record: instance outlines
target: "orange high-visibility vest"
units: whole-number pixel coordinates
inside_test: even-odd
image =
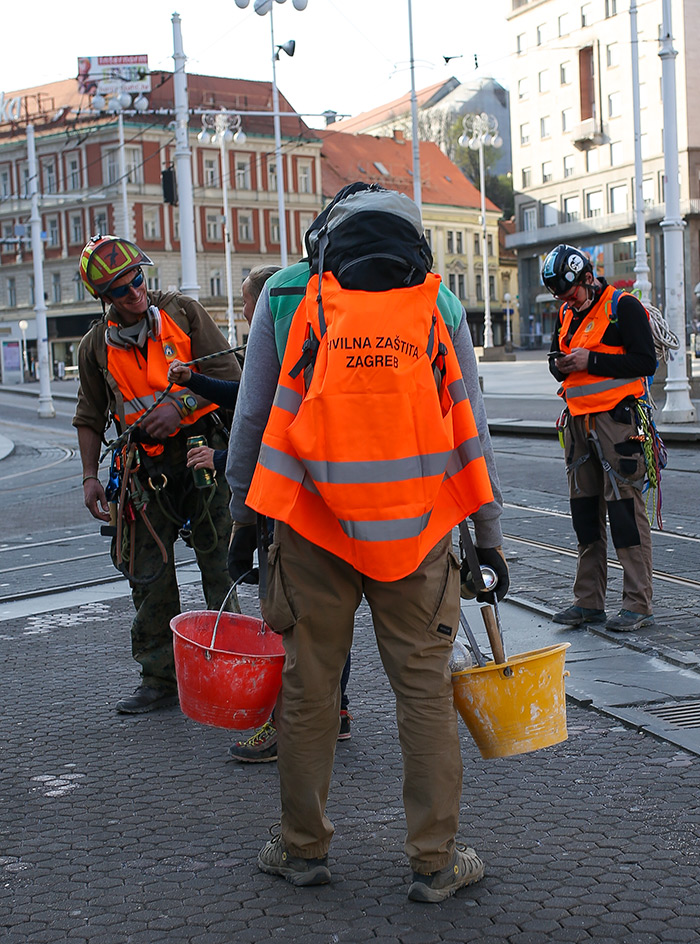
[[[107,344],[107,370],[116,383],[123,398],[123,415],[118,418],[127,426],[132,425],[158,398],[168,386],[167,376],[169,364],[175,359],[187,362],[192,359],[190,338],[161,308],[160,312],[161,324],[159,337],[155,340],[149,334],[147,342],[147,358],[136,347],[122,348]],[[214,403],[199,408],[189,415],[181,419],[181,425],[195,423],[204,415],[216,409]],[[147,454],[153,456],[163,453],[163,446],[158,444],[141,444]],[[186,388],[174,384],[171,390],[176,393]],[[170,435],[177,435],[178,428]],[[115,322],[108,322],[108,328]]]
[[[586,369],[568,374],[562,382],[562,394],[572,415],[602,412],[612,409],[627,396],[641,397],[644,392],[644,382],[641,377],[627,378],[613,378],[590,374]],[[612,299],[615,289],[607,285],[598,301],[584,317],[569,342],[565,341],[574,314],[573,310],[564,305],[560,310],[561,326],[559,330],[559,345],[562,352],[567,355],[574,348],[585,348],[591,351],[613,354],[625,354],[625,347],[602,344],[602,338],[610,322]]]
[[[291,324],[275,397],[246,503],[256,511],[286,523],[304,537],[350,563],[358,571],[379,581],[394,581],[413,572],[432,548],[457,524],[494,496],[459,364],[436,301],[440,278],[430,273],[422,285],[383,292],[344,291],[330,272],[323,273],[323,312],[328,331],[322,331],[317,310],[318,276],[312,277]],[[291,377],[311,329],[321,341],[308,391],[302,371]]]

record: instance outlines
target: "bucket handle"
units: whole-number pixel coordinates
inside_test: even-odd
[[[253,572],[252,568],[243,574],[236,580],[232,584],[223,601],[217,615],[210,644],[205,654],[206,660],[211,660],[219,623],[221,617],[225,606],[234,590]]]

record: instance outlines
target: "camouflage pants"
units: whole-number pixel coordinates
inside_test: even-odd
[[[146,512],[153,528],[167,550],[168,561],[163,571],[154,582],[132,585],[132,598],[136,611],[131,629],[132,655],[141,667],[142,682],[163,691],[174,689],[176,684],[170,619],[182,611],[174,563],[174,546],[183,523],[189,519],[192,525],[191,543],[197,559],[207,608],[218,611],[232,584],[226,565],[231,526],[229,506],[230,493],[224,477],[219,477],[208,511],[198,523],[209,490],[194,489],[191,470],[185,466],[184,436],[177,436],[183,442],[169,443],[165,457],[156,467],[167,476],[167,484],[160,494],[160,503],[153,489],[146,489],[149,499]],[[133,573],[140,578],[156,574],[162,566],[162,554],[141,517],[137,513],[133,552],[134,558]],[[225,448],[225,441],[219,432],[207,437],[213,448]],[[234,590],[227,605],[228,611],[241,612]],[[128,555],[129,529],[125,524],[123,548]],[[115,544],[113,540],[112,559],[116,566]]]

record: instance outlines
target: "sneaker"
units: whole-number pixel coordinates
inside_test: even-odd
[[[284,845],[280,835],[276,835],[264,845],[258,855],[258,866],[265,873],[281,876],[293,885],[304,886],[326,884],[331,881],[331,874],[327,864],[328,856],[307,859],[290,855]]]
[[[630,632],[655,623],[655,617],[651,614],[646,615],[623,609],[622,608],[617,615],[608,619],[605,625],[606,629],[619,632]]]
[[[604,622],[606,618],[605,610],[584,608],[576,605],[572,605],[566,609],[555,614],[552,618],[553,622],[573,626],[579,626],[585,623],[595,623]]]
[[[245,741],[236,741],[228,750],[228,755],[236,761],[254,763],[263,763],[277,760],[277,731],[272,721],[267,721]]]
[[[353,720],[353,716],[346,710],[340,710],[340,723],[338,736],[337,740],[347,740],[351,738],[351,721]]]
[[[158,689],[142,683],[132,695],[122,698],[115,706],[118,713],[139,714],[178,704],[178,696],[176,691]]]
[[[442,869],[428,874],[422,874],[414,871],[412,881],[408,891],[408,898],[413,901],[433,903],[440,902],[451,896],[460,888],[479,881],[484,873],[484,865],[474,849],[458,844],[451,863]]]

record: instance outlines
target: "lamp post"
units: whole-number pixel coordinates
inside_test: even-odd
[[[636,259],[634,269],[636,276],[634,288],[645,307],[651,303],[651,285],[649,281],[649,270],[646,249],[643,184],[643,168],[641,142],[641,118],[639,80],[639,66],[637,16],[637,0],[630,0],[631,63],[632,67],[632,104],[634,139],[635,182],[634,186],[635,200]]]
[[[223,200],[223,216],[225,251],[225,263],[227,298],[228,341],[231,345],[235,342],[232,277],[231,250],[231,238],[228,199],[228,182],[229,178],[226,145],[233,141],[244,143],[247,135],[241,130],[241,115],[223,110],[216,113],[202,113],[202,129],[197,138],[202,143],[212,142],[220,146],[220,169]]]
[[[291,57],[294,53],[295,44],[292,40],[280,46],[275,45],[274,34],[273,0],[254,0],[253,6],[255,11],[258,15],[263,16],[269,13],[272,56],[272,76],[273,120],[275,139],[276,180],[277,186],[280,240],[281,265],[285,268],[288,262],[287,249],[287,235],[285,211],[284,186],[284,176],[282,164],[281,136],[279,102],[279,98],[276,80],[276,62],[279,58],[279,53],[282,49]],[[305,10],[309,0],[292,0],[294,8],[299,11]],[[235,0],[236,5],[241,9],[247,8],[251,0]],[[278,3],[283,3],[287,0],[274,0]]]
[[[22,383],[25,382],[28,371],[28,365],[26,341],[26,332],[28,328],[28,323],[25,319],[18,321],[18,326],[21,332],[22,340]]]
[[[418,125],[417,104],[415,82],[412,13],[412,2],[408,0],[409,49],[410,55],[411,99],[412,145],[412,157],[414,201],[422,211],[422,188],[420,170],[420,139]]]
[[[504,299],[506,307],[506,331],[505,342],[506,350],[509,354],[512,349],[511,328],[511,294],[507,292],[504,295]]]
[[[490,299],[485,192],[484,151],[484,146],[501,147],[503,141],[498,134],[498,120],[492,115],[483,113],[466,115],[463,119],[463,133],[459,140],[460,146],[479,151],[479,163],[481,210],[483,287],[484,303],[484,333],[483,348],[493,347],[493,339],[490,304]]]

